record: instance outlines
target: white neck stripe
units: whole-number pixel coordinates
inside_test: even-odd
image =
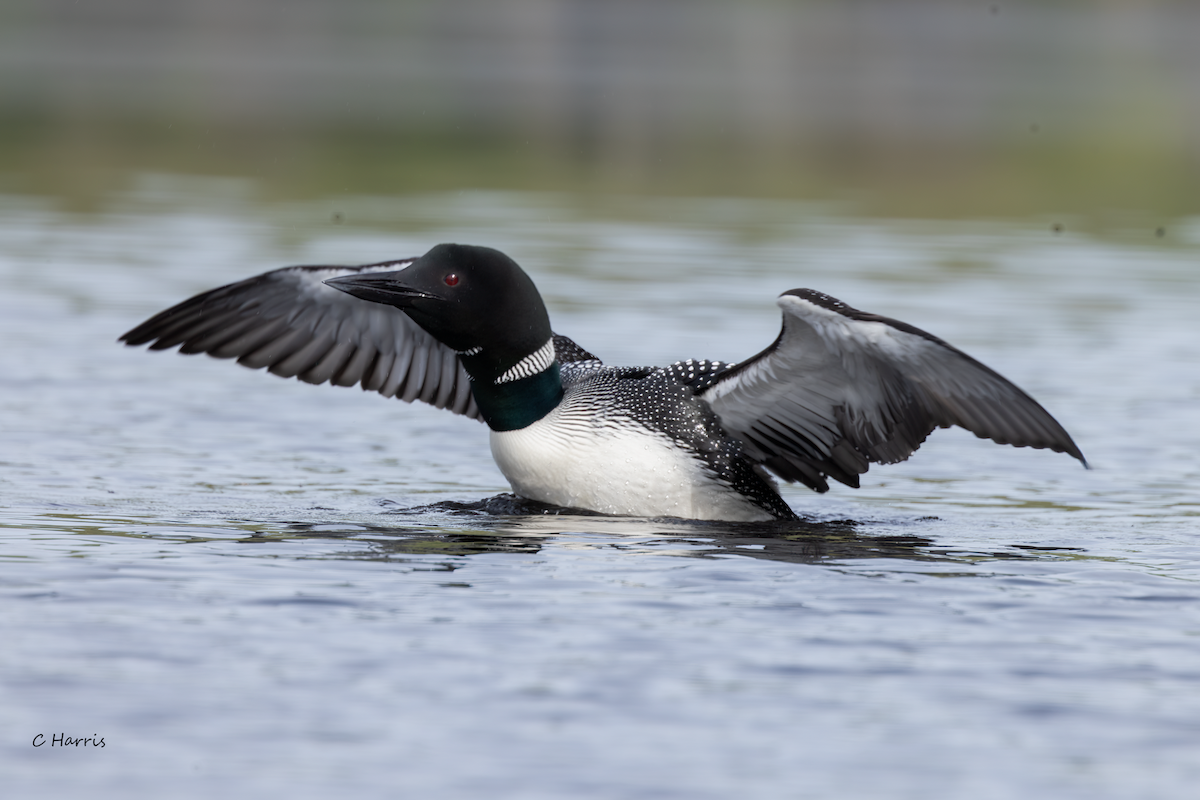
[[[552,337],[537,351],[523,359],[496,379],[495,384],[501,384],[514,381],[540,373],[549,368],[556,358],[556,353]]]

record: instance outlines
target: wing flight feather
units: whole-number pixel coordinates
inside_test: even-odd
[[[344,275],[403,269],[412,259],[354,267],[302,266],[279,269],[197,295],[149,319],[120,338],[129,345],[149,344],[152,351],[178,347],[183,354],[205,353],[220,358],[235,358],[243,365],[316,384],[354,385],[411,402],[414,398],[474,419],[482,419],[470,391],[469,378],[456,353],[429,335],[398,308],[359,299],[323,284],[323,280]]]
[[[1073,456],[1086,465],[1083,455],[1062,426],[1026,393],[994,371],[941,340],[906,323],[859,311],[819,292],[798,288],[779,297],[784,326],[773,345],[748,361],[727,368],[697,394],[709,402],[728,432],[742,441],[746,455],[787,480],[798,481],[818,491],[828,490],[827,476],[856,487],[871,463],[893,463],[907,459],[935,428],[958,425],[983,438],[1020,447],[1046,448]]]

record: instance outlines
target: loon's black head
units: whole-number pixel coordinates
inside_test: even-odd
[[[444,345],[464,354],[464,364],[475,378],[494,378],[546,344],[552,335],[547,310],[532,280],[510,257],[494,249],[471,245],[439,244],[402,270],[345,276],[327,280],[327,284],[362,299],[398,307]]]

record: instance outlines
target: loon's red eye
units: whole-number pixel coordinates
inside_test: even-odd
[[[459,282],[459,276],[454,273],[450,273],[445,276],[443,280],[446,285],[451,287],[456,286]]]

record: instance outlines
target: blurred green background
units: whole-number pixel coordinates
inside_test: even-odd
[[[353,194],[396,195],[474,188],[620,194],[786,197],[837,203],[859,214],[921,217],[1057,215],[1079,227],[1153,229],[1196,212],[1200,191],[1200,3],[1165,0],[740,0],[413,0],[0,0],[0,193],[55,197],[84,211],[146,172],[250,178],[264,199],[304,199]]]

